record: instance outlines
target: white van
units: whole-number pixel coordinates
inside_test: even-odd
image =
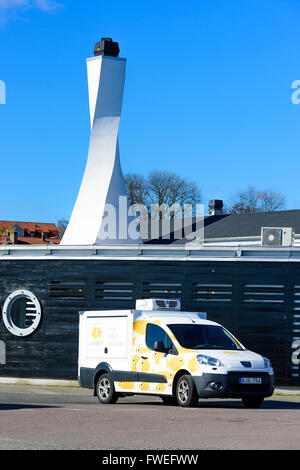
[[[246,407],[260,407],[264,398],[272,395],[274,388],[274,372],[268,359],[248,350],[231,334],[222,326],[206,319],[206,313],[184,312],[180,311],[180,300],[148,299],[136,301],[136,310],[92,311],[80,312],[79,329],[79,345],[78,378],[80,386],[93,389],[101,403],[115,403],[119,397],[137,394],[159,395],[166,404],[177,404],[185,407],[194,405],[201,398],[241,398]]]

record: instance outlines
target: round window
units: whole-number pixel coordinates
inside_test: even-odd
[[[3,320],[5,325],[10,332],[17,336],[26,336],[34,332],[40,323],[41,317],[41,307],[39,302],[35,295],[29,291],[25,290],[18,290],[9,295],[6,300],[3,307]]]

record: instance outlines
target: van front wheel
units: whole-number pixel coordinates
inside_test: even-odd
[[[198,396],[196,388],[193,379],[190,375],[184,375],[179,378],[176,387],[176,397],[178,405],[185,407],[190,407],[195,405],[198,401]]]
[[[112,404],[116,402],[119,397],[119,395],[115,392],[114,385],[113,381],[111,379],[108,374],[104,374],[99,377],[99,378],[97,382],[96,390],[97,396],[101,404]]]

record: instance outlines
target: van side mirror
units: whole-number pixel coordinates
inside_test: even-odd
[[[169,349],[165,347],[164,343],[161,341],[155,341],[153,347],[153,349],[157,352],[168,353],[169,351]]]

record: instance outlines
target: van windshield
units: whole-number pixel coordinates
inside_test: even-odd
[[[169,324],[168,327],[172,332],[181,346],[188,349],[214,349],[237,350],[241,350],[243,349],[234,337],[221,326],[192,324]]]

